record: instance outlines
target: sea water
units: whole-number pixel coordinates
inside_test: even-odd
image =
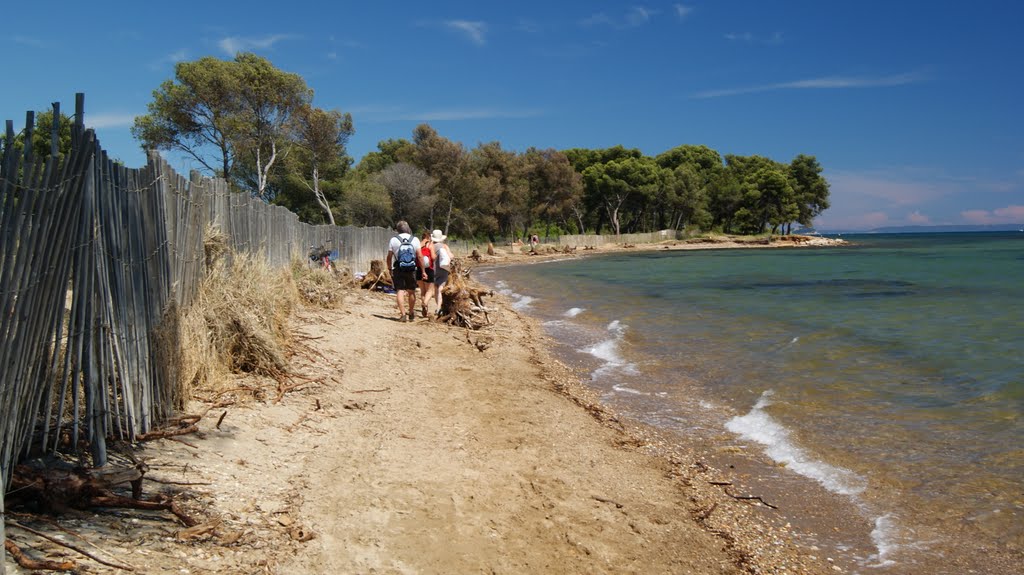
[[[996,561],[1018,573],[1024,538],[1024,233],[846,235],[850,245],[839,247],[625,252],[480,271],[475,277],[510,296],[515,307],[542,320],[562,359],[585,370],[589,384],[618,412],[685,438],[698,437],[753,452],[771,461],[776,475],[796,477],[846,502],[869,531],[868,544],[831,540],[857,570],[873,573],[962,572]]]

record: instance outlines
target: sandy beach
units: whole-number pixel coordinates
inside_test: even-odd
[[[106,511],[62,517],[60,527],[86,538],[79,542],[106,565],[63,549],[85,574],[125,572],[117,565],[145,573],[834,573],[845,569],[795,543],[797,536],[781,516],[696,452],[622,419],[596,403],[576,374],[549,355],[550,343],[534,321],[517,313],[499,295],[487,299],[492,325],[473,332],[422,319],[410,324],[398,322],[393,295],[355,290],[339,309],[302,309],[291,318],[291,389],[250,376],[238,376],[217,404],[195,402],[189,409],[202,414],[198,433],[146,443],[138,455],[149,467],[143,490],[172,494],[200,524],[186,529],[166,513]],[[8,524],[8,538],[27,543],[30,535]],[[24,573],[8,559],[8,573]],[[31,523],[11,512],[9,519]]]

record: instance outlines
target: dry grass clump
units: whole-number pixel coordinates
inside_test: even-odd
[[[209,223],[204,231],[204,251],[206,262],[207,272],[209,273],[223,265],[225,256],[231,251],[228,243],[229,237],[221,228]]]
[[[297,291],[291,273],[286,269],[273,269],[263,261],[251,256],[235,254],[230,264],[210,270],[195,300],[180,322],[181,354],[179,379],[186,395],[198,388],[214,391],[218,383],[227,381],[221,376],[224,370],[273,376],[284,374],[288,369],[284,348],[288,335],[285,322],[298,301]]]
[[[292,274],[299,298],[304,304],[325,308],[337,308],[342,305],[347,292],[355,288],[358,284],[348,267],[340,266],[335,262],[336,270],[332,272],[325,270],[320,266],[311,267],[301,260],[295,260],[292,265]]]

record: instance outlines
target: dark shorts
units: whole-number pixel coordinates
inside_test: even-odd
[[[435,285],[439,286],[444,285],[447,281],[449,277],[449,271],[442,268],[438,268],[435,272],[435,276],[434,281]]]
[[[433,268],[426,268],[426,279],[424,280],[422,276],[419,277],[419,280],[428,282],[429,283],[434,283],[434,272]]]
[[[418,288],[418,282],[416,276],[416,270],[406,271],[392,270],[392,276],[395,290],[414,290]]]

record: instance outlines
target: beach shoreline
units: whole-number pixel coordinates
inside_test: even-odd
[[[569,246],[541,243],[531,250],[530,246],[521,242],[507,243],[500,246],[489,245],[491,254],[487,253],[488,246],[476,245],[471,248],[463,248],[459,255],[465,257],[475,251],[476,257],[470,257],[474,265],[511,265],[569,257],[580,257],[608,253],[655,251],[743,249],[788,249],[838,247],[852,245],[846,240],[839,238],[793,234],[788,236],[780,236],[748,238],[741,236],[714,235],[686,240],[667,240],[659,242],[631,244],[623,243],[607,243],[579,246]]]
[[[564,572],[611,573],[836,573],[847,568],[799,545],[799,536],[779,515],[696,452],[650,428],[625,420],[599,404],[578,374],[552,357],[550,341],[535,320],[517,313],[501,295],[487,299],[493,325],[472,333],[421,318],[409,325],[396,322],[393,297],[377,292],[353,292],[340,310],[300,310],[293,319],[293,368],[304,383],[277,396],[274,382],[241,375],[227,387],[240,390],[220,395],[223,408],[194,403],[190,411],[208,410],[195,436],[146,442],[138,456],[150,465],[144,488],[174,495],[202,523],[187,530],[158,514],[140,519],[105,513],[61,518],[61,525],[103,545],[106,556],[149,573],[443,573],[466,572],[527,573]],[[119,570],[91,563],[88,572],[113,573]],[[24,534],[8,527],[11,540],[25,542]],[[8,559],[8,573],[21,573]]]
[[[690,340],[679,331],[657,331],[644,338],[645,328],[658,323],[641,300],[631,307],[634,292],[642,299],[658,291],[653,286],[673,285],[674,293],[686,294],[695,282],[675,282],[656,275],[653,269],[661,259],[639,249],[638,258],[609,257],[606,268],[602,260],[521,268],[503,274],[501,262],[481,273],[494,288],[514,299],[516,309],[535,315],[562,344],[556,357],[577,366],[608,403],[622,408],[623,412],[667,429],[671,440],[702,451],[708,462],[728,472],[735,482],[780,507],[807,549],[815,554],[828,553],[853,572],[903,573],[912,572],[953,573],[986,572],[1020,573],[1013,540],[983,531],[975,515],[965,515],[959,524],[951,505],[934,507],[938,497],[927,503],[937,521],[919,521],[921,509],[900,489],[907,486],[869,470],[859,477],[845,468],[856,449],[829,452],[827,447],[798,456],[795,461],[785,436],[799,427],[780,428],[777,421],[764,421],[767,416],[756,396],[772,385],[758,385],[757,365],[736,361],[750,369],[734,374],[741,400],[720,405],[715,394],[702,396],[699,406],[687,390],[686,373],[666,373],[666,365],[688,366],[683,349],[673,353],[672,340],[652,334],[673,333],[702,356],[700,339]],[[687,308],[686,295],[668,299],[670,305],[652,305],[653,316],[675,318],[672,307]],[[705,381],[692,383],[697,393],[715,385],[715,368],[688,371]],[[723,327],[708,319],[708,325],[738,337],[731,339],[742,347],[752,329]],[[510,258],[515,263],[549,262],[577,257],[564,254],[541,259],[537,256]],[[633,290],[630,278],[643,278],[649,261],[653,275],[646,289]],[[755,348],[734,350],[732,357],[765,357]],[[761,255],[730,254],[724,260],[761,261]],[[704,322],[699,311],[680,316],[679,321]],[[782,331],[777,341],[785,342],[807,333]],[[768,260],[802,258],[803,254],[782,255],[764,254]],[[832,472],[855,480],[847,486],[836,484]],[[711,311],[714,316],[732,317],[734,325],[741,326],[744,318]],[[827,248],[811,259],[833,261]],[[701,266],[689,264],[683,272],[701,275]],[[749,309],[733,296],[730,309]],[[706,302],[698,287],[693,287],[697,301]],[[840,260],[859,251],[835,253]],[[577,285],[570,295],[559,286]],[[643,353],[653,341],[654,356]],[[865,472],[855,461],[849,469]],[[751,384],[746,386],[744,374],[750,374]]]

